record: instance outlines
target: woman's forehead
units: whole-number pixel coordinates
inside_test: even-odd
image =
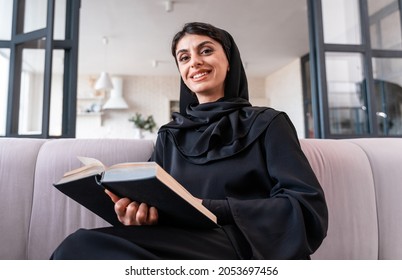
[[[198,46],[209,42],[216,45],[220,45],[220,43],[208,36],[204,35],[189,34],[185,34],[178,42],[176,46],[176,50],[187,49],[193,48]]]

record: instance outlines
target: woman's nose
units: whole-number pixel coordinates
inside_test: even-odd
[[[198,55],[193,55],[192,58],[191,62],[191,66],[192,68],[197,67],[201,65],[202,65],[203,61],[202,62],[202,57]]]

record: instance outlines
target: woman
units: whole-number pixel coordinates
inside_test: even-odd
[[[53,254],[53,258],[159,259],[308,259],[319,246],[326,235],[327,227],[327,209],[323,192],[300,146],[294,127],[286,114],[270,108],[252,107],[248,100],[247,80],[236,44],[230,34],[209,24],[195,22],[187,24],[173,39],[172,49],[181,77],[180,100],[180,113],[173,113],[173,121],[160,129],[152,160],[158,163],[215,214],[221,227],[213,229],[197,229],[169,226],[169,221],[159,220],[156,208],[108,193],[115,203],[115,211],[120,221],[127,226],[78,231],[66,239]]]

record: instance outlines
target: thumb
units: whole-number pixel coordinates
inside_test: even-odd
[[[111,199],[115,204],[118,200],[120,200],[120,197],[119,197],[113,193],[106,189],[105,188],[105,192]]]

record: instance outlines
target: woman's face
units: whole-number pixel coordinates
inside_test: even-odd
[[[215,101],[224,96],[224,82],[229,68],[229,64],[223,48],[221,44],[207,36],[199,35],[187,34],[178,41],[176,48],[176,58],[181,76],[184,82],[191,91],[195,93],[200,104],[202,103]]]

